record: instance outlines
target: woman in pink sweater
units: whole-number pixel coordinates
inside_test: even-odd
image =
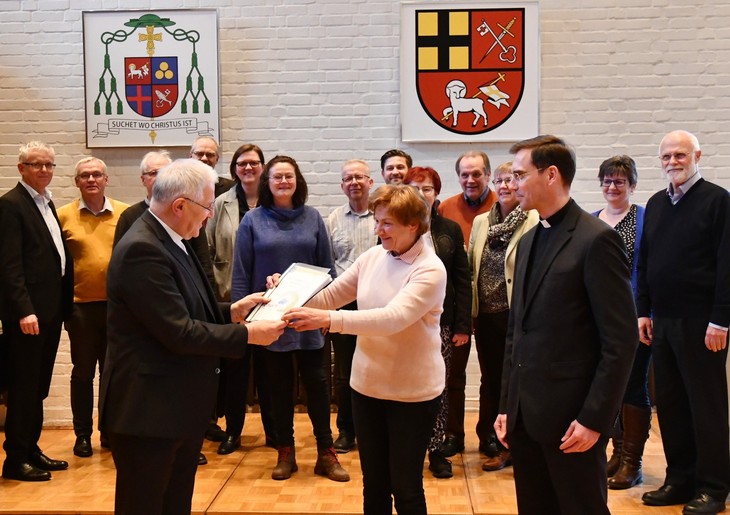
[[[421,237],[429,228],[429,209],[415,188],[399,185],[385,185],[377,189],[371,202],[376,224],[375,231],[382,243],[362,254],[355,263],[304,307],[290,310],[284,317],[290,326],[300,331],[323,328],[333,332],[358,335],[351,376],[353,413],[363,475],[364,514],[392,514],[393,499],[398,514],[426,514],[422,477],[423,464],[430,435],[439,407],[439,399],[444,387],[445,367],[441,354],[440,321],[446,285],[446,271],[440,259]],[[355,300],[359,306],[357,311],[333,310]]]

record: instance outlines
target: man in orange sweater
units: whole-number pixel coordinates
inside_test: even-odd
[[[108,265],[111,257],[115,230],[121,213],[129,206],[105,196],[105,189],[108,183],[107,167],[103,161],[94,157],[85,157],[76,164],[74,181],[82,196],[57,210],[64,236],[74,260],[74,303],[71,317],[64,323],[70,339],[72,367],[70,386],[71,404],[76,441],[73,450],[75,456],[88,457],[92,455],[91,437],[93,425],[93,385],[97,361],[101,376],[106,350],[106,310],[107,303],[106,278]],[[107,445],[102,436],[102,447]]]
[[[497,200],[497,194],[489,188],[491,173],[489,158],[483,151],[467,151],[456,160],[455,169],[463,192],[448,198],[439,204],[438,214],[457,222],[461,227],[465,242],[469,241],[472,225],[475,217],[489,211]],[[448,414],[445,441],[440,451],[446,456],[452,456],[464,449],[464,419],[466,376],[466,368],[472,343],[468,340],[465,344],[455,347],[452,352],[451,367],[447,386],[448,394]],[[481,451],[488,442],[480,442]]]

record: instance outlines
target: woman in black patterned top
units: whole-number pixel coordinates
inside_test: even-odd
[[[639,344],[628,385],[624,396],[622,408],[613,439],[613,452],[608,464],[608,486],[612,489],[623,489],[630,488],[642,482],[642,459],[645,443],[649,433],[651,414],[651,408],[648,389],[648,373],[651,356],[650,346]],[[621,236],[626,247],[632,274],[632,287],[636,295],[638,251],[643,228],[644,208],[631,203],[631,196],[635,189],[638,178],[635,163],[629,156],[619,155],[607,159],[600,165],[598,177],[607,206],[594,214],[613,227]]]

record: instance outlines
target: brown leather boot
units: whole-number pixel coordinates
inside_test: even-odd
[[[283,446],[278,448],[278,458],[276,467],[273,470],[271,476],[273,480],[285,480],[290,478],[293,472],[296,472],[298,469],[295,458],[295,448],[292,446]]]
[[[322,448],[318,449],[318,457],[314,469],[315,474],[325,476],[332,481],[345,482],[349,481],[350,479],[349,473],[340,465],[335,451],[333,447],[328,448]]]
[[[621,418],[621,414],[619,414],[614,427],[613,434],[611,439],[613,448],[612,450],[612,454],[609,459],[607,465],[607,477],[610,478],[616,473],[620,465],[621,459],[622,446],[623,434]]]
[[[642,458],[646,441],[649,435],[651,416],[651,407],[640,407],[624,404],[622,409],[624,430],[621,462],[618,471],[608,480],[608,488],[618,490],[630,488],[643,482],[642,467]]]

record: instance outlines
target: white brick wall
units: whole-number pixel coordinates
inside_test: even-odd
[[[311,203],[325,213],[343,201],[337,182],[337,171],[346,158],[363,157],[377,172],[379,156],[387,149],[400,146],[411,153],[417,163],[435,167],[445,179],[442,199],[459,191],[452,168],[455,157],[470,146],[486,150],[495,165],[508,159],[508,144],[402,144],[399,139],[399,1],[380,0],[245,0],[118,0],[3,0],[0,4],[0,194],[16,183],[17,146],[32,137],[55,145],[59,167],[52,188],[59,205],[77,196],[71,179],[73,163],[91,152],[85,148],[81,11],[86,10],[201,8],[218,7],[220,32],[222,140],[224,155],[218,171],[225,174],[232,151],[244,141],[260,143],[267,156],[285,152],[298,159],[311,186]],[[599,207],[603,201],[595,180],[598,164],[609,155],[626,152],[636,158],[641,178],[635,197],[641,204],[662,185],[656,154],[658,142],[666,131],[682,127],[697,133],[703,146],[702,175],[727,187],[730,183],[730,6],[726,0],[706,0],[697,6],[674,0],[617,0],[597,6],[578,0],[552,0],[541,2],[541,132],[561,135],[577,148],[579,170],[573,195],[587,210]],[[146,149],[96,149],[94,154],[108,162],[111,175],[110,196],[133,203],[143,196],[136,167]],[[61,343],[51,398],[46,405],[47,424],[69,424],[68,380],[70,369],[67,341]],[[473,408],[476,396],[477,366],[471,364],[468,397]],[[187,154],[187,148],[171,149],[176,158]]]

